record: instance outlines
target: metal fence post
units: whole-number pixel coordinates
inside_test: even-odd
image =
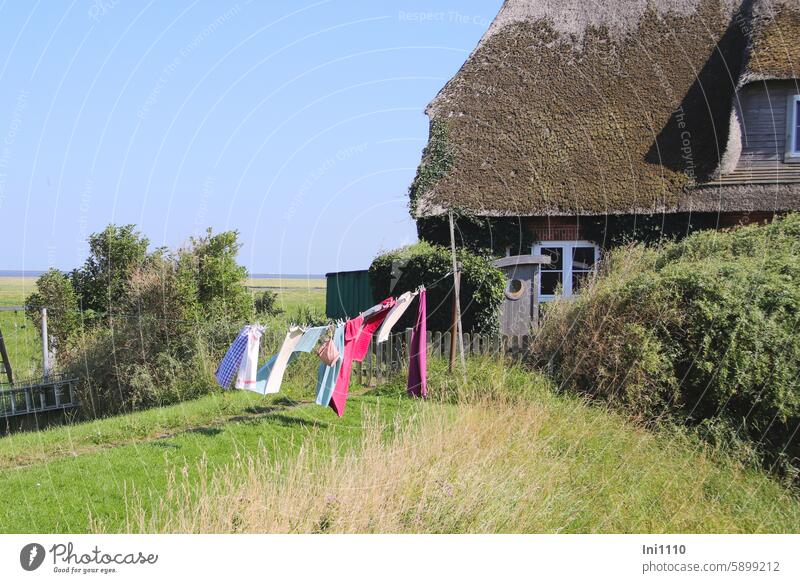
[[[50,369],[49,356],[49,340],[48,335],[47,312],[47,308],[43,307],[41,309],[41,322],[42,344],[43,366],[43,376],[45,377],[49,376]]]

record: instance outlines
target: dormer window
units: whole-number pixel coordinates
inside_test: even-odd
[[[787,137],[786,162],[800,162],[800,95],[790,95],[787,110],[787,118],[788,126]]]

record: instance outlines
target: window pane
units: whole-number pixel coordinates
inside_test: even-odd
[[[573,272],[573,293],[577,293],[581,289],[592,272],[590,271],[580,271],[578,272]]]
[[[795,152],[800,152],[800,100],[795,103],[795,143],[794,148]]]
[[[549,256],[551,260],[550,264],[542,265],[542,270],[554,271],[555,270],[559,271],[563,269],[563,256],[562,258],[563,248],[559,247],[541,247],[540,253],[545,256]]]
[[[540,275],[541,279],[541,295],[551,295],[555,294],[556,290],[562,283],[562,273],[553,271],[548,272],[542,271]]]
[[[573,270],[587,270],[592,269],[596,261],[595,254],[595,248],[591,247],[577,247],[573,249]]]

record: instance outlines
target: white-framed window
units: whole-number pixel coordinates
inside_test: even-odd
[[[787,113],[787,121],[789,125],[787,135],[788,135],[787,154],[789,157],[796,158],[800,157],[800,95],[794,95],[789,97],[789,105]]]
[[[550,265],[541,265],[539,295],[540,301],[548,301],[558,297],[558,290],[564,297],[570,297],[579,291],[581,285],[596,269],[596,265],[600,257],[600,251],[597,245],[588,241],[544,241],[533,245],[533,254],[549,256],[551,260]]]

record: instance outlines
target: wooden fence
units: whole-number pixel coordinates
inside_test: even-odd
[[[381,384],[384,380],[407,367],[409,359],[408,347],[410,343],[411,328],[403,332],[391,334],[385,343],[376,344],[374,336],[371,340],[367,355],[362,363],[354,363],[353,374],[362,386],[373,386]],[[463,338],[465,356],[492,355],[504,355],[518,358],[528,351],[532,337],[528,335],[515,336],[497,335],[493,336],[465,333]],[[450,359],[451,332],[429,332],[427,334],[427,348],[429,357]]]

